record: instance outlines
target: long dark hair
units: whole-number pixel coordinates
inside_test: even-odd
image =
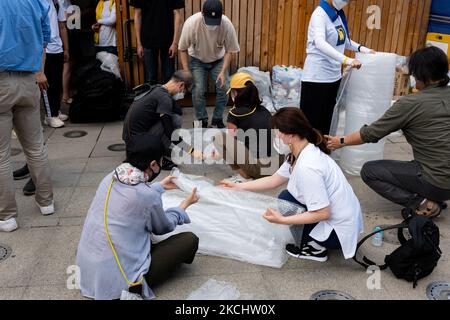
[[[239,89],[235,89],[237,93],[237,95],[235,99],[235,105],[237,108],[244,107],[254,108],[255,107],[259,108],[260,107],[262,102],[259,97],[259,92],[256,86],[250,81],[248,81],[245,88]]]
[[[278,129],[282,134],[296,135],[303,139],[307,139],[311,143],[320,148],[320,150],[326,154],[330,154],[330,150],[328,149],[326,144],[326,140],[320,131],[313,128],[302,111],[297,108],[290,107],[288,108],[284,108],[280,110],[272,117],[271,121],[271,125],[273,129]]]
[[[408,63],[409,71],[410,75],[414,76],[417,80],[422,81],[425,85],[429,85],[433,81],[440,81],[438,86],[443,87],[447,86],[450,81],[448,74],[449,69],[448,66],[448,58],[445,52],[438,48],[433,46],[416,50],[410,57]]]

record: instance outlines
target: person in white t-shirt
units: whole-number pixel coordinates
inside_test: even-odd
[[[92,27],[93,31],[95,32],[94,36],[96,45],[96,51],[98,52],[105,51],[113,54],[118,55],[117,46],[117,33],[115,28],[116,26],[116,7],[115,0],[99,0],[96,10],[96,17],[97,21]]]
[[[68,38],[66,24],[66,16],[65,12],[66,8],[63,1],[59,0],[46,0],[50,7],[49,15],[51,30],[51,40],[46,49],[45,74],[48,80],[49,86],[47,90],[43,93],[46,107],[47,105],[45,124],[54,128],[59,128],[64,126],[64,121],[69,118],[60,112],[61,104],[61,99],[63,83],[63,65],[69,58]]]
[[[306,51],[307,55],[302,78],[301,107],[311,125],[325,135],[329,134],[333,112],[342,76],[342,66],[360,69],[362,64],[357,60],[352,59],[344,55],[346,49],[353,51],[358,51],[364,53],[374,53],[376,52],[363,46],[351,40],[348,28],[347,20],[343,9],[349,2],[349,0],[322,0],[313,13],[310,22],[308,32],[307,47]]]
[[[326,141],[322,134],[310,125],[302,111],[296,108],[284,108],[276,113],[272,119],[272,127],[276,130],[275,149],[281,154],[287,155],[287,162],[272,176],[249,182],[239,184],[228,181],[220,182],[223,187],[250,191],[254,192],[275,189],[288,182],[287,190],[281,193],[279,198],[305,207],[307,211],[303,214],[287,217],[269,207],[263,217],[272,223],[288,225],[304,225],[300,247],[289,243],[285,248],[288,254],[297,258],[325,262],[328,258],[327,249],[341,249],[346,260],[354,257],[359,236],[363,231],[363,219],[360,204],[355,194],[340,168],[328,155],[329,151],[326,146]]]

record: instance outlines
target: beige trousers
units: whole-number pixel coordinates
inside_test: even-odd
[[[30,170],[31,176],[36,186],[36,202],[41,206],[49,206],[53,200],[53,192],[46,149],[44,145],[43,131],[40,119],[40,92],[34,74],[22,72],[0,72],[0,221],[4,221],[17,216],[17,204],[15,200],[15,189],[10,158],[11,152],[11,134],[14,129],[21,144]]]

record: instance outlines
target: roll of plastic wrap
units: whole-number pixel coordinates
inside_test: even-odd
[[[348,83],[345,105],[346,103],[346,119],[345,134],[347,135],[360,130],[363,125],[369,125],[380,118],[390,107],[393,96],[395,80],[395,72],[397,56],[389,53],[363,54],[358,53],[355,58],[362,62],[362,67],[359,71],[354,71]],[[353,175],[359,175],[362,167],[368,161],[384,159],[384,147],[385,141],[383,140],[376,144],[367,144],[359,146],[349,147],[344,148],[341,157],[341,165],[344,171]]]

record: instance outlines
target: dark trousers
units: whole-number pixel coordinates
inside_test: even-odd
[[[362,169],[361,176],[364,182],[372,189],[380,195],[385,198],[404,207],[410,208],[414,210],[418,208],[422,201],[426,199],[437,202],[441,202],[450,200],[450,191],[436,187],[425,180],[423,174],[420,164],[415,161],[408,162],[387,160],[372,161],[365,164]]]
[[[198,247],[199,239],[194,233],[182,233],[173,236],[159,243],[152,245],[151,254],[151,265],[149,271],[145,277],[147,284],[151,287],[157,286],[169,278],[173,271],[180,265],[184,263],[187,264],[191,264],[194,260]]]
[[[169,47],[165,48],[144,48],[144,60],[146,75],[146,82],[154,85],[158,83],[158,79],[159,59],[161,62],[161,68],[163,75],[163,80],[165,84],[170,80],[173,75],[175,71],[175,59],[169,58]]]
[[[45,69],[45,74],[47,78],[49,85],[47,92],[48,100],[50,107],[51,114],[48,114],[48,110],[46,110],[47,117],[57,117],[59,113],[61,105],[62,84],[62,80],[64,60],[64,53],[56,54],[48,54],[48,52],[46,56]]]
[[[302,238],[301,242],[301,246],[303,246],[312,241],[313,241],[328,249],[341,249],[341,245],[339,240],[335,231],[333,230],[329,238],[325,242],[320,242],[314,239],[309,235],[312,231],[317,225],[317,223],[315,224],[304,225]],[[289,191],[285,190],[277,197],[280,199],[291,202],[295,204],[303,207],[307,210],[306,206],[295,199]],[[294,237],[295,237],[294,231],[293,233]]]
[[[332,83],[324,83],[302,82],[301,97],[300,106],[306,117],[314,128],[320,131],[325,135],[328,135],[330,130],[334,108],[336,104],[336,100],[341,81],[342,80]]]
[[[118,51],[117,47],[113,46],[96,46],[95,51],[96,49],[96,53],[103,52],[105,52],[113,54],[117,56],[118,56]]]

